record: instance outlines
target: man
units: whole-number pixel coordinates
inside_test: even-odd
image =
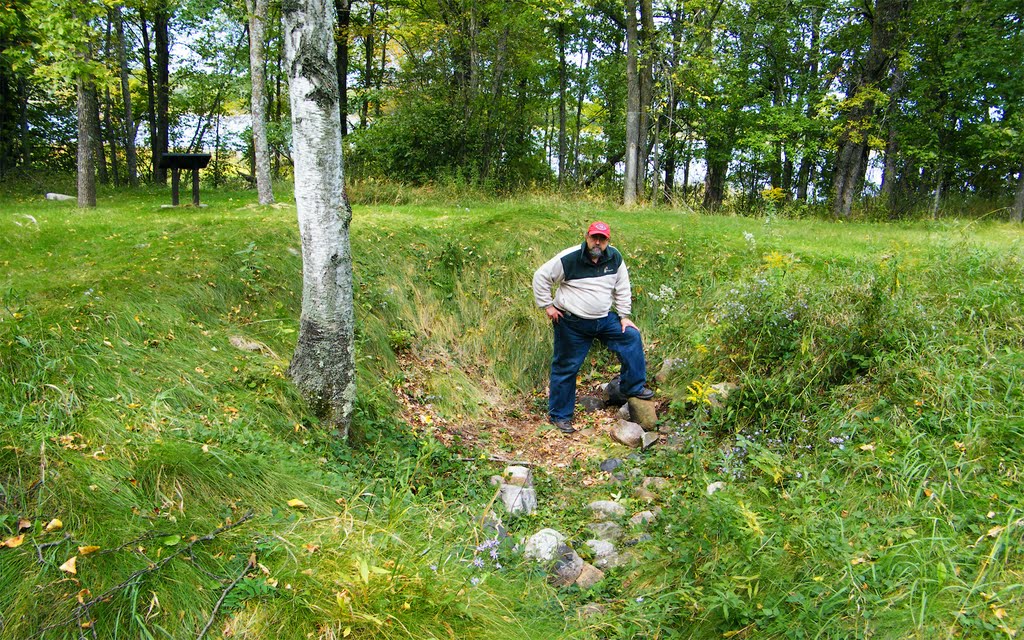
[[[595,338],[617,355],[622,365],[620,387],[623,396],[647,399],[653,398],[653,392],[646,387],[646,366],[641,337],[636,325],[629,319],[631,308],[631,288],[627,269],[620,253],[609,244],[610,230],[608,223],[598,221],[591,224],[581,245],[565,249],[538,269],[533,276],[533,292],[537,306],[544,309],[553,326],[554,345],[550,376],[549,421],[564,433],[573,434],[572,420],[576,396],[576,377]],[[552,290],[556,285],[557,289],[552,297]]]

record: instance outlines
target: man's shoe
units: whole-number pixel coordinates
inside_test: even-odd
[[[555,421],[551,423],[564,434],[571,434],[576,432],[577,430],[573,427],[569,421]]]
[[[654,391],[644,386],[640,391],[630,396],[643,400],[648,400],[652,399],[654,395]]]

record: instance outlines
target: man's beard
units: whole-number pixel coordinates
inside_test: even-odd
[[[587,252],[588,256],[592,259],[598,259],[603,256],[603,251],[599,246],[595,246],[591,248],[588,247]]]

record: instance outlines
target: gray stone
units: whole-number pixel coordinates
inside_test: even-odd
[[[632,421],[637,423],[642,426],[645,430],[656,430],[658,418],[656,408],[656,403],[651,400],[644,400],[635,398],[629,398],[628,403]]]
[[[527,487],[522,487],[514,485],[504,484],[500,488],[501,498],[509,514],[529,514],[534,512],[537,507],[537,500],[535,488]]]
[[[522,466],[507,466],[503,473],[503,480],[506,484],[524,487],[532,487],[532,473],[529,468]]]
[[[606,611],[606,606],[599,603],[589,603],[579,608],[577,612],[579,617],[586,618],[603,615]]]
[[[645,487],[637,487],[634,491],[634,495],[638,500],[642,500],[648,502],[652,502],[657,499],[657,495]]]
[[[593,396],[582,396],[577,399],[577,403],[580,404],[584,412],[591,413],[603,410],[607,407],[604,399]]]
[[[621,560],[619,555],[613,543],[606,540],[592,539],[584,543],[592,552],[595,566],[602,569],[620,566]]]
[[[653,511],[647,510],[634,514],[630,519],[630,523],[635,526],[638,526],[642,524],[650,523],[655,521],[657,516]]]
[[[664,360],[660,369],[654,377],[655,381],[662,384],[669,379],[671,373],[684,367],[686,363],[684,359],[670,358]]]
[[[609,518],[623,517],[626,512],[624,507],[620,504],[614,501],[606,500],[600,500],[589,503],[586,507],[592,511],[596,519],[601,520]]]
[[[600,470],[606,472],[612,472],[622,464],[622,460],[618,458],[610,458],[600,463]]]
[[[499,486],[504,484],[502,476],[496,475],[492,475],[489,479],[489,483],[493,486]]]
[[[535,534],[528,539],[525,546],[524,553],[524,558],[535,560],[539,562],[549,562],[555,559],[558,551],[559,547],[563,545],[566,539],[565,535],[553,529],[545,528]]]
[[[711,385],[711,392],[707,395],[708,403],[717,408],[721,408],[731,393],[739,389],[739,385],[729,382],[722,382]]]
[[[623,530],[621,526],[615,522],[605,521],[592,523],[587,527],[597,539],[614,542],[622,538],[623,534]]]
[[[604,572],[589,563],[584,563],[581,571],[574,583],[584,591],[592,587],[604,578]]]
[[[632,418],[628,403],[622,405],[616,413],[617,417],[623,420],[629,420]]]
[[[628,400],[625,395],[621,392],[620,385],[620,378],[616,377],[607,384],[602,387],[607,404],[613,406],[619,406],[625,404]]]
[[[622,545],[629,547],[635,546],[642,543],[650,541],[654,538],[648,534],[644,533],[637,537],[623,542]]]
[[[549,580],[553,586],[560,587],[568,586],[574,583],[581,574],[585,563],[579,555],[568,545],[563,544],[556,550],[556,557]]]
[[[667,488],[669,485],[668,479],[664,477],[645,477],[640,485],[645,488],[657,491]]]
[[[624,420],[620,420],[612,433],[613,440],[631,448],[636,448],[641,446],[644,433],[643,428],[638,424]]]
[[[660,440],[660,435],[656,432],[645,432],[642,437],[642,449],[646,450]]]

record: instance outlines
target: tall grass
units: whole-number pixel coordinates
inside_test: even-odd
[[[702,216],[669,210],[619,211],[599,201],[564,201],[534,195],[501,202],[465,197],[387,196],[371,184],[352,225],[360,398],[356,417],[369,442],[353,451],[322,434],[285,377],[299,314],[300,266],[292,206],[253,207],[249,193],[209,191],[204,209],[161,210],[161,192],[108,193],[92,212],[11,194],[0,204],[0,542],[25,535],[21,545],[0,549],[0,637],[194,637],[212,620],[212,636],[322,638],[359,634],[389,637],[993,637],[1010,635],[1021,623],[1022,342],[1021,230],[994,222],[869,224]],[[501,469],[440,446],[421,422],[414,431],[396,418],[409,408],[449,423],[489,430],[494,413],[544,419],[534,400],[545,384],[551,336],[529,293],[533,269],[579,239],[587,220],[606,219],[631,268],[636,319],[644,334],[652,369],[669,356],[686,362],[659,390],[668,442],[626,465],[638,474],[670,476],[660,520],[634,548],[635,564],[611,571],[598,589],[556,592],[510,549],[520,537],[554,525],[579,543],[587,534],[582,503],[616,493],[631,507],[630,483],[590,486],[597,461],[578,461],[555,477],[539,473],[540,515],[506,522],[514,536],[501,549],[502,566],[474,567],[481,515],[492,497],[486,476]],[[613,359],[598,348],[583,375],[610,376]],[[707,390],[718,381],[739,385],[725,401],[712,403]],[[232,335],[261,342],[262,352],[235,349]],[[587,602],[603,604],[603,615],[571,615]],[[722,480],[727,488],[708,497],[706,485]],[[77,575],[59,569],[76,554]]]

